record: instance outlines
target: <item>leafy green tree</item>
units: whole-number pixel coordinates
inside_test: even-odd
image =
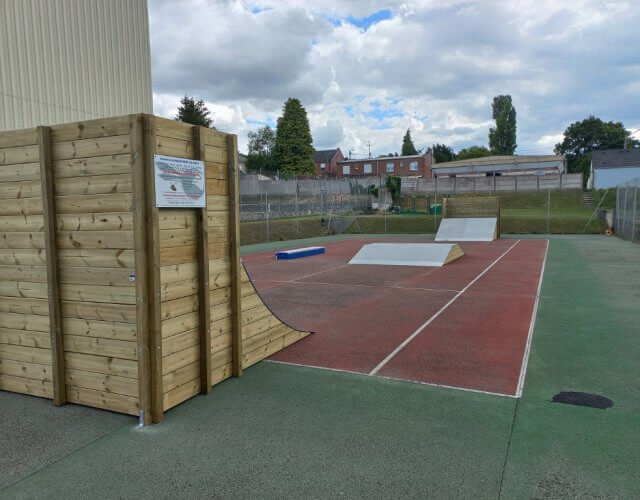
[[[445,162],[454,161],[455,157],[454,152],[452,148],[444,144],[436,143],[432,147],[433,156],[436,164]]]
[[[273,152],[275,145],[276,131],[267,125],[248,132],[248,145],[247,168],[254,171],[273,171],[277,170],[273,156]]]
[[[387,176],[386,178],[385,185],[391,196],[394,204],[397,204],[400,198],[401,190],[401,178],[398,176]]]
[[[461,149],[455,156],[456,160],[464,160],[485,157],[493,155],[492,151],[483,146],[469,146],[471,147]]]
[[[282,117],[277,120],[276,138],[273,153],[273,157],[277,168],[285,175],[316,175],[316,170],[313,158],[313,143],[306,111],[297,98],[289,98],[284,104]]]
[[[512,103],[512,99],[510,95],[499,95],[494,97],[492,105],[493,117],[496,125],[489,130],[489,147],[494,155],[513,155],[517,146],[516,141],[516,111]]]
[[[627,147],[636,147],[640,145],[639,141],[630,138],[630,132],[626,130],[622,122],[604,122],[598,118],[591,115],[584,120],[575,122],[568,126],[564,133],[563,141],[557,144],[554,149],[555,154],[566,154],[568,171],[574,173],[583,172],[585,183],[590,173],[591,151],[601,149],[610,149],[623,148],[627,138]]]
[[[213,120],[209,117],[210,113],[203,100],[196,100],[192,97],[185,95],[181,100],[181,105],[178,109],[176,118],[174,120],[195,125],[203,126],[209,128],[214,128],[212,126]]]
[[[406,133],[403,138],[401,154],[403,156],[417,155],[418,152],[413,143],[411,136],[410,129],[407,129]]]

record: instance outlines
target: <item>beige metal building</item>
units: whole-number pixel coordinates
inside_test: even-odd
[[[149,30],[147,0],[0,0],[0,131],[85,120],[139,112],[152,113],[152,106]]]

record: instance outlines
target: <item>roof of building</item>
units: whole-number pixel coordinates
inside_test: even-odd
[[[319,163],[329,163],[335,157],[339,150],[339,148],[334,149],[324,150],[318,150],[314,151],[314,162]]]
[[[240,153],[238,153],[238,158],[239,162],[241,162],[246,163],[248,156],[244,154]]]
[[[539,156],[529,155],[524,156],[518,155],[513,155],[509,156],[492,156],[447,162],[440,163],[432,165],[432,169],[443,168],[478,166],[485,166],[507,164],[532,163],[551,162],[563,161],[565,159],[563,155],[537,155]]]
[[[372,158],[350,159],[345,159],[338,163],[357,162],[369,162],[379,160],[388,160],[409,159],[413,159],[425,157],[426,153],[424,154],[411,155],[403,156],[388,156]]]
[[[594,168],[634,167],[640,166],[640,148],[632,148],[630,149],[619,149],[597,150],[592,152],[592,164]]]

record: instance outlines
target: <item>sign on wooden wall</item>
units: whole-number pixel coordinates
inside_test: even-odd
[[[205,182],[205,166],[203,161],[159,155],[154,155],[156,207],[206,207]]]

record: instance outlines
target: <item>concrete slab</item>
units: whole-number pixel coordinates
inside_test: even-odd
[[[373,243],[364,245],[349,262],[349,264],[387,265],[431,267],[440,267],[465,254],[457,244],[416,243]]]
[[[442,220],[434,241],[492,241],[497,239],[497,218],[448,218]]]

